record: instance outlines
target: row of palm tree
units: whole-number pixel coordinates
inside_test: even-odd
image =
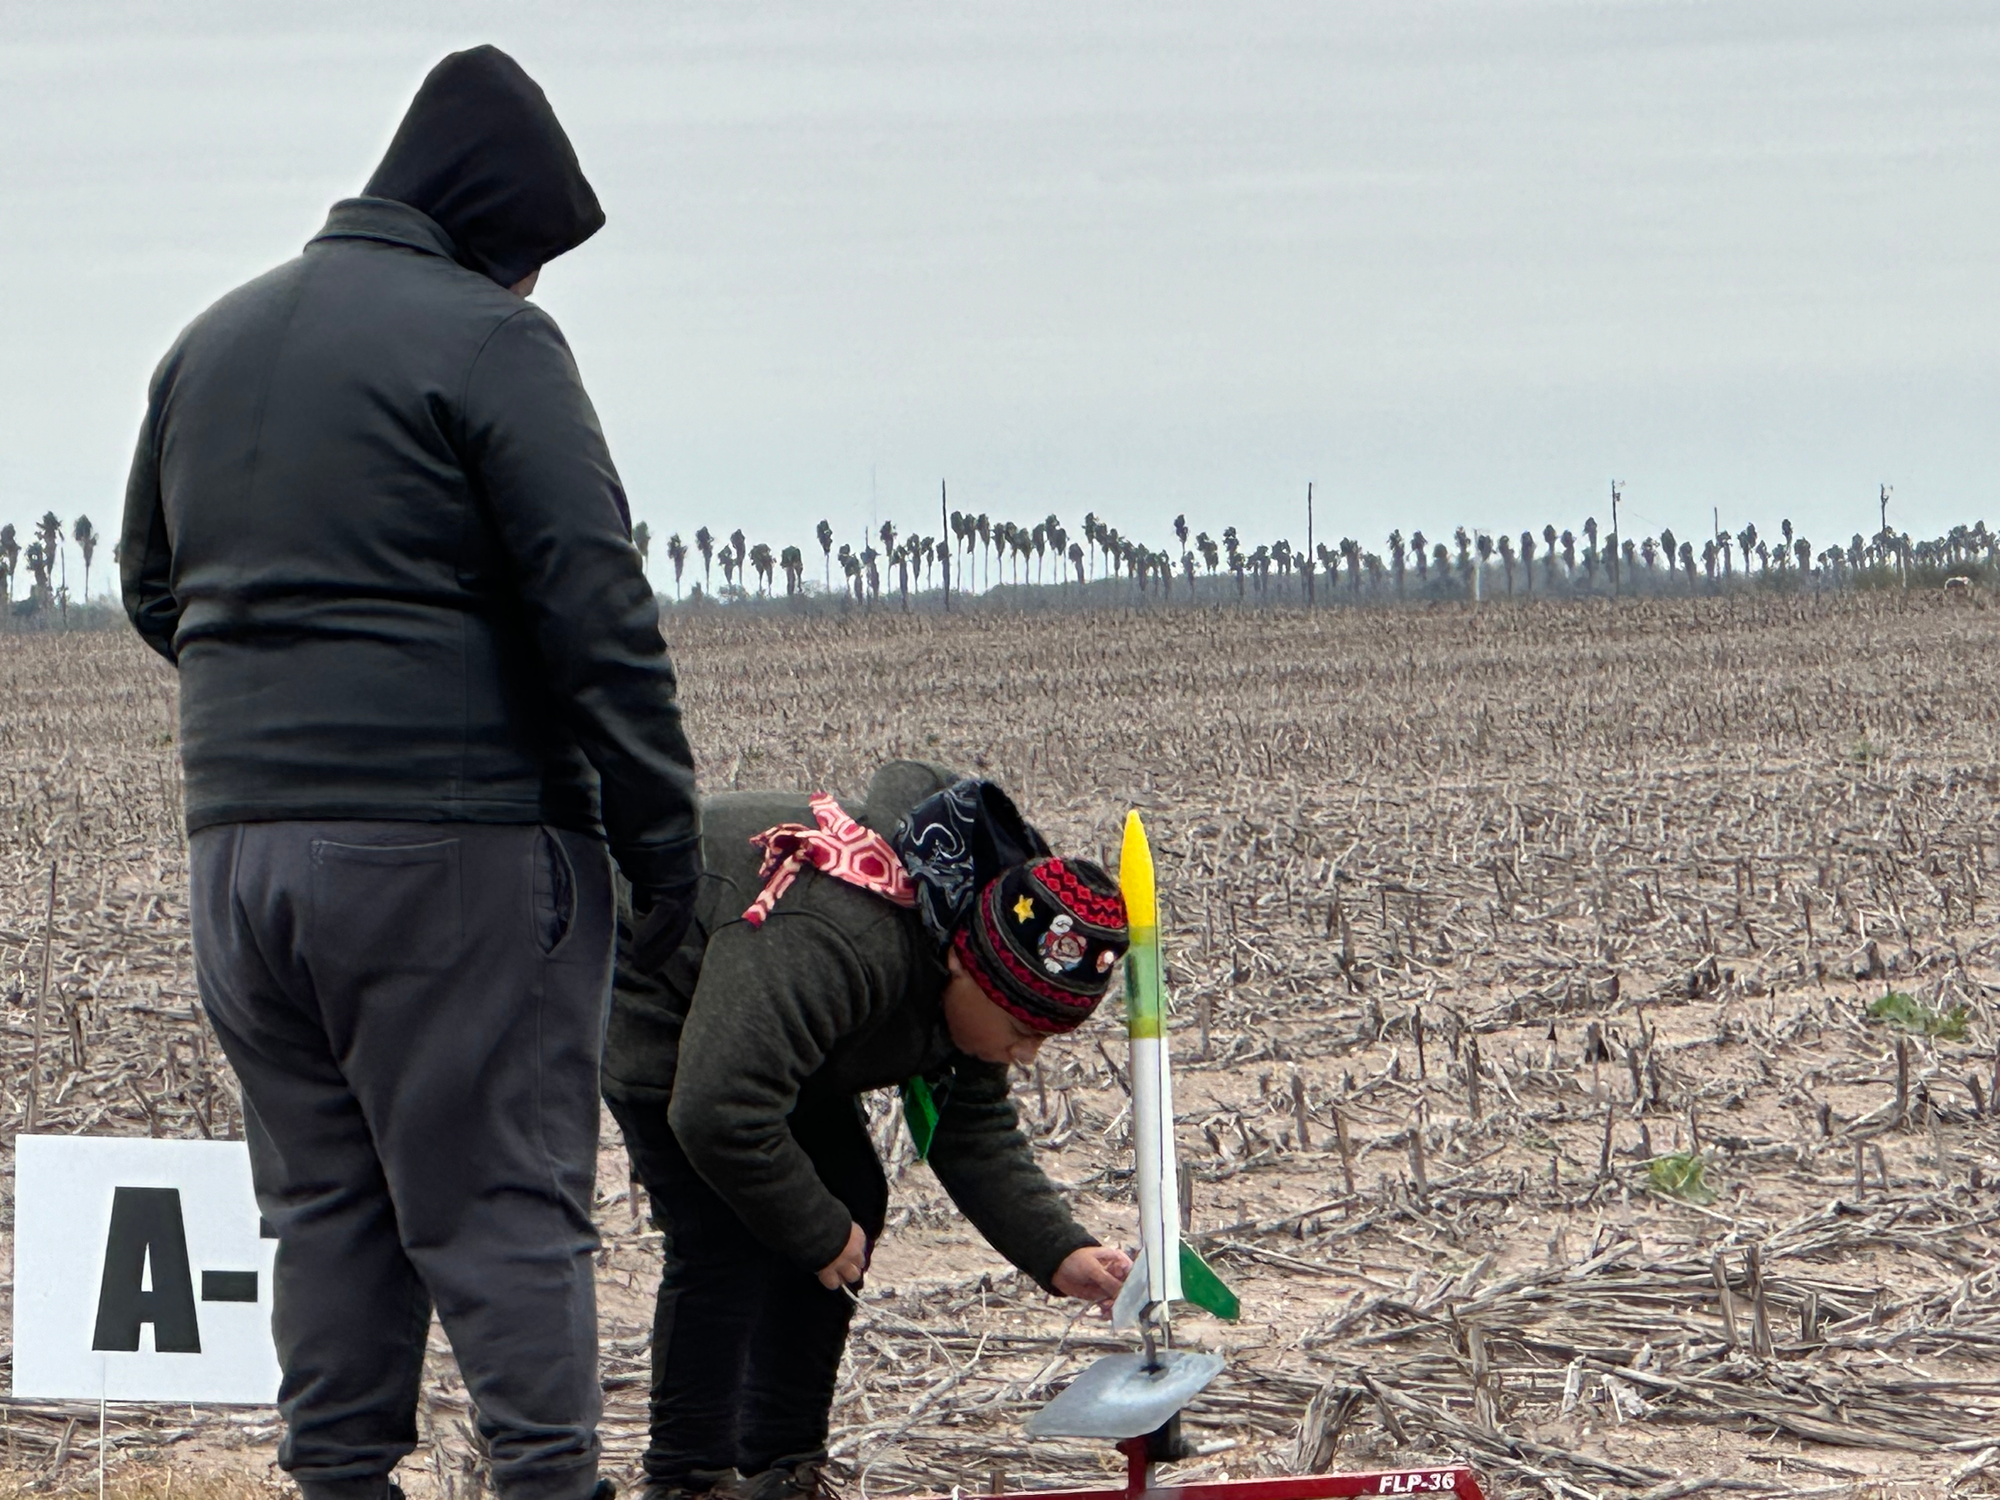
[[[1184,514],[1172,518],[1180,555],[1140,544],[1086,512],[1075,540],[1054,513],[1028,525],[954,510],[947,519],[950,538],[902,532],[889,520],[857,547],[837,540],[831,522],[821,519],[814,532],[822,558],[821,590],[831,597],[838,563],[841,595],[865,604],[893,584],[906,609],[913,589],[984,592],[996,586],[1045,585],[1051,570],[1065,592],[1106,579],[1171,599],[1177,580],[1189,594],[1317,597],[1319,584],[1359,597],[1514,594],[1654,593],[1810,581],[1815,587],[1983,570],[2000,573],[2000,537],[1980,521],[1922,542],[1884,527],[1873,536],[1817,549],[1785,518],[1776,537],[1763,537],[1754,523],[1693,543],[1664,528],[1657,536],[1621,537],[1586,517],[1578,534],[1549,525],[1514,535],[1453,529],[1450,546],[1419,531],[1389,533],[1384,556],[1351,537],[1302,549],[1284,538],[1246,550],[1236,527],[1191,533]],[[81,557],[85,599],[100,533],[80,514],[67,530],[52,510],[35,523],[24,548],[13,524],[0,525],[0,596],[16,617],[52,608],[68,613],[67,547],[73,541]],[[702,596],[717,597],[712,573],[719,562],[725,581],[720,597],[773,596],[779,574],[788,598],[808,592],[806,555],[800,547],[750,543],[741,528],[719,539],[705,526],[694,531],[692,550],[677,532],[665,542],[678,600],[691,556],[699,556]],[[651,527],[641,520],[632,535],[643,562],[650,562]],[[18,569],[25,563],[30,580],[25,596],[15,599]]]
[[[84,579],[84,599],[89,599],[89,576],[100,536],[87,516],[78,516],[68,530],[52,510],[32,526],[25,549],[14,524],[0,525],[0,597],[10,615],[26,615],[50,608],[60,609],[66,617],[70,597],[67,581],[67,541],[73,541],[80,553]],[[15,597],[16,579],[23,563],[29,572],[28,592],[18,602]]]
[[[1352,537],[1302,548],[1285,539],[1246,548],[1235,526],[1223,527],[1219,538],[1190,530],[1184,514],[1172,518],[1179,555],[1136,542],[1087,512],[1075,540],[1054,513],[1030,525],[953,511],[948,518],[949,539],[899,531],[888,521],[858,546],[837,541],[830,521],[817,523],[824,593],[835,595],[834,566],[839,564],[839,594],[869,602],[891,585],[902,598],[943,585],[974,593],[1009,587],[1059,583],[1064,590],[1106,580],[1171,599],[1177,584],[1189,595],[1293,595],[1315,600],[1322,589],[1352,597],[1651,594],[1801,582],[1834,587],[1882,574],[1905,581],[1914,573],[2000,567],[2000,539],[1982,521],[1921,542],[1885,527],[1874,536],[1817,549],[1785,518],[1772,538],[1753,525],[1693,541],[1664,528],[1659,534],[1622,537],[1588,517],[1577,532],[1549,525],[1515,535],[1454,528],[1448,541],[1392,530],[1381,553]],[[725,597],[771,596],[781,572],[787,597],[807,592],[802,549],[749,544],[740,528],[720,541],[704,526],[693,534],[703,573],[696,594],[714,598],[713,565],[722,563]],[[676,598],[681,598],[690,549],[677,532],[667,540]],[[642,558],[650,554],[650,530],[642,521],[634,533]]]

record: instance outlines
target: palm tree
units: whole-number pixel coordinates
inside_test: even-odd
[[[773,575],[775,560],[769,546],[760,542],[750,551],[750,561],[753,569],[760,582],[760,590],[768,596]]]
[[[1566,529],[1561,533],[1560,540],[1566,577],[1573,578],[1576,566],[1575,535]]]
[[[13,583],[20,555],[20,549],[14,525],[10,523],[0,527],[0,589],[4,589],[4,600],[7,607],[11,608]]]
[[[1343,538],[1338,545],[1338,552],[1348,566],[1350,589],[1358,599],[1360,586],[1361,552],[1359,542],[1351,538]]]
[[[1687,580],[1690,598],[1694,595],[1696,578],[1695,567],[1695,559],[1691,543],[1681,542],[1678,549],[1681,565]]]
[[[714,539],[709,529],[704,526],[696,531],[695,538],[695,546],[702,559],[704,568],[704,593],[712,593],[712,560],[714,548]]]
[[[688,547],[677,532],[670,534],[667,545],[668,555],[673,572],[676,591],[676,600],[680,600],[683,570],[688,556]]]
[[[66,620],[67,595],[66,584],[66,550],[63,545],[65,529],[54,511],[46,512],[37,527],[38,538],[43,546],[44,565],[48,569],[50,597],[60,602]]]
[[[954,510],[949,517],[949,526],[956,543],[965,550],[969,558],[972,552],[974,541],[973,518]],[[961,579],[969,575],[971,569],[961,569]]]
[[[1748,575],[1751,557],[1755,554],[1758,543],[1757,529],[1752,522],[1737,533],[1736,540],[1741,553],[1745,560],[1746,576]]]
[[[885,520],[880,525],[878,534],[882,544],[883,554],[893,559],[895,552],[895,541],[897,530],[893,521]]]
[[[1545,587],[1553,593],[1554,583],[1554,568],[1558,537],[1557,530],[1551,523],[1543,528]]]
[[[1397,596],[1401,598],[1404,592],[1406,545],[1400,529],[1392,530],[1388,540],[1391,556],[1391,569]]]
[[[40,540],[31,542],[26,550],[25,559],[33,581],[29,597],[31,605],[37,609],[46,606],[49,598],[51,565],[49,555]]]
[[[1414,530],[1411,535],[1410,545],[1413,550],[1419,575],[1420,589],[1427,588],[1429,563],[1426,538],[1422,530]]]
[[[1665,560],[1665,564],[1670,574],[1673,570],[1678,553],[1677,541],[1671,528],[1665,528],[1660,535],[1659,544]]]
[[[744,566],[746,551],[746,542],[744,532],[739,528],[731,533],[730,542],[735,558],[736,572],[739,578],[744,575]]]
[[[1079,590],[1085,585],[1085,557],[1082,545],[1072,541],[1067,550],[1067,556],[1076,575]]]
[[[1536,538],[1531,530],[1524,530],[1521,536],[1520,548],[1527,594],[1532,598],[1533,590],[1533,564],[1537,548]]]
[[[1720,549],[1715,538],[1709,538],[1705,544],[1702,556],[1704,569],[1711,592],[1715,589],[1718,556]]]
[[[720,551],[720,558],[725,575],[725,594],[729,593],[735,584],[738,567],[737,557],[733,547],[724,546]]]
[[[983,576],[982,588],[991,588],[991,567],[988,555],[993,536],[992,524],[987,514],[981,513],[974,519],[974,528],[979,542]]]
[[[648,523],[642,520],[635,525],[632,532],[632,541],[642,561],[642,571],[646,570],[649,559],[649,552],[651,532]],[[80,529],[85,523],[81,517],[78,524]],[[82,538],[80,530],[77,538],[81,544]]]
[[[1498,539],[1498,549],[1502,559],[1505,576],[1507,594],[1511,597],[1513,591],[1515,556],[1512,540],[1509,534],[1503,532]]]
[[[786,546],[782,550],[778,564],[786,579],[787,597],[791,597],[798,593],[802,585],[802,578],[804,565],[802,551],[796,546]]]
[[[833,531],[828,520],[822,519],[817,523],[816,536],[823,553],[823,569],[826,591],[831,594],[830,571],[833,543]]]
[[[1493,540],[1490,535],[1483,532],[1477,536],[1477,550],[1482,579],[1486,566],[1490,561],[1493,551]]]
[[[92,560],[100,538],[87,516],[81,515],[74,522],[72,535],[80,549],[84,567],[84,599],[87,604],[90,597],[89,578]]]

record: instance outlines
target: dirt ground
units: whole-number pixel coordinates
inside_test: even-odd
[[[1179,1478],[1472,1459],[1504,1494],[1944,1495],[2000,1492],[1999,918],[1983,887],[2000,856],[2000,612],[1921,596],[1792,597],[1364,611],[1141,610],[1060,617],[682,612],[669,620],[706,788],[784,786],[857,794],[883,757],[937,758],[998,778],[1061,849],[1112,860],[1127,806],[1149,820],[1166,903],[1179,1131],[1194,1236],[1245,1304],[1237,1325],[1184,1314],[1176,1339],[1226,1352],[1227,1370],[1187,1416],[1204,1453]],[[0,1007],[6,1052],[1,1234],[11,1229],[11,1138],[25,1118],[51,865],[56,913],[36,1101],[43,1130],[228,1136],[239,1128],[231,1084],[198,1019],[188,965],[171,674],[122,634],[0,638]],[[1048,1299],[983,1247],[878,1105],[883,1146],[896,1171],[893,1217],[858,1313],[833,1436],[850,1494],[1069,1484],[1114,1468],[1093,1444],[1026,1441],[1023,1418],[1119,1337]],[[1118,1239],[1132,1220],[1121,1022],[1105,1013],[1017,1082],[1022,1119],[1087,1223]],[[275,1486],[271,1410],[114,1410],[108,1465],[123,1495],[235,1493]],[[647,1320],[658,1245],[609,1131],[599,1182],[608,1471],[629,1484],[642,1446]],[[8,1402],[0,1492],[95,1485],[96,1408]],[[411,1498],[475,1494],[482,1472],[464,1393],[439,1337],[417,1451],[401,1471]]]

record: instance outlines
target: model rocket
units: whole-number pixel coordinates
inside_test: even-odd
[[[1114,1327],[1131,1328],[1167,1309],[1176,1300],[1188,1300],[1227,1320],[1239,1315],[1238,1300],[1182,1237],[1162,952],[1153,859],[1143,822],[1133,810],[1125,824],[1119,873],[1131,942],[1124,962],[1140,1255],[1113,1309]]]
[[[1165,1433],[1177,1415],[1224,1367],[1220,1354],[1171,1346],[1161,1337],[1171,1303],[1184,1299],[1227,1319],[1238,1317],[1239,1301],[1181,1237],[1163,964],[1153,862],[1143,823],[1133,811],[1125,825],[1119,875],[1130,939],[1125,965],[1135,1177],[1139,1214],[1140,1252],[1113,1306],[1113,1326],[1140,1331],[1145,1352],[1102,1356],[1027,1422],[1029,1436],[1101,1437],[1121,1441]]]

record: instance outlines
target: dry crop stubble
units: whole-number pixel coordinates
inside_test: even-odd
[[[995,776],[1063,849],[1110,860],[1125,807],[1146,808],[1167,898],[1182,1141],[1195,1229],[1245,1297],[1242,1326],[1185,1318],[1180,1334],[1228,1350],[1231,1368],[1189,1416],[1202,1439],[1235,1444],[1185,1468],[1210,1473],[1462,1453],[1516,1488],[1666,1495],[1691,1478],[1769,1494],[1901,1481],[1899,1494],[1997,1484],[1977,1435],[2000,1430],[2000,1135],[1994,1121],[1996,923],[1986,897],[2000,759],[2000,614],[1888,597],[1745,600],[1395,610],[800,616],[706,609],[668,617],[705,788],[789,786],[857,793],[882,757],[916,754]],[[168,672],[122,636],[0,642],[9,880],[0,916],[10,1134],[22,1113],[49,863],[59,875],[40,1091],[45,1128],[227,1135],[239,1115],[191,1005]],[[1020,1418],[1110,1341],[994,1260],[876,1112],[897,1175],[895,1217],[864,1294],[835,1419],[834,1452],[870,1493],[1102,1472],[1089,1446],[1025,1445]],[[1120,1026],[1105,1015],[1019,1082],[1023,1123],[1102,1233],[1130,1222]],[[659,1244],[609,1137],[600,1180],[609,1457],[627,1478],[642,1444],[646,1307]],[[115,1462],[228,1456],[261,1474],[271,1415],[179,1412],[114,1422]],[[410,1489],[463,1493],[481,1474],[466,1403],[439,1342]],[[13,1472],[81,1480],[95,1434],[65,1409],[15,1405],[7,1417]],[[1962,1035],[1896,1029],[1864,1012],[1891,987],[1937,1018],[1964,1006]]]

